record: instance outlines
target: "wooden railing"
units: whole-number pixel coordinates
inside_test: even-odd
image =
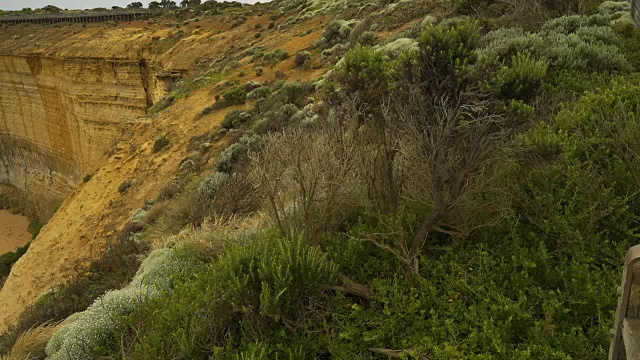
[[[640,0],[632,0],[631,2],[631,6],[632,16],[636,24],[636,25],[640,26]]]
[[[640,330],[640,244],[629,249],[625,257],[622,283],[617,292],[619,296],[615,320],[614,327],[611,331],[612,338],[609,353],[609,360],[633,360],[640,359],[640,336],[638,335]]]
[[[42,14],[19,15],[5,16],[0,16],[0,24],[36,23],[41,24],[68,22],[82,23],[114,21],[133,21],[143,19],[147,19],[154,15],[162,12],[162,10],[136,9],[124,9],[117,10],[94,12],[95,11],[79,12],[69,12]]]

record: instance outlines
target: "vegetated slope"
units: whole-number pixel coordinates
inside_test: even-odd
[[[224,79],[238,79],[244,83],[250,80],[263,81],[273,78],[274,72],[280,68],[290,73],[292,59],[275,67],[267,67],[261,76],[256,76],[251,66],[240,66],[227,71],[211,84],[191,93],[177,105],[158,115],[130,120],[123,132],[123,138],[116,144],[104,164],[87,183],[81,184],[61,205],[58,211],[33,244],[30,251],[16,265],[0,293],[0,328],[4,330],[10,324],[15,322],[22,311],[48,290],[54,288],[74,274],[79,262],[83,263],[99,254],[127,222],[134,210],[144,205],[146,200],[155,198],[162,187],[170,182],[180,163],[191,152],[187,148],[191,139],[216,129],[224,117],[225,109],[194,121],[202,109],[215,101],[214,95],[225,91]],[[99,58],[148,56],[149,62],[161,63],[166,69],[190,69],[197,60],[207,64],[214,63],[210,71],[217,74],[224,71],[214,59],[237,56],[235,51],[229,51],[230,44],[236,44],[240,48],[247,48],[252,40],[269,47],[286,49],[292,53],[311,47],[322,29],[322,20],[315,20],[290,28],[287,33],[274,30],[265,33],[265,39],[254,39],[255,25],[261,23],[266,30],[269,23],[269,16],[254,16],[244,24],[230,30],[231,24],[230,16],[207,18],[200,22],[191,22],[181,30],[168,26],[178,20],[166,20],[150,25],[146,23],[125,23],[113,28],[90,25],[85,28],[77,25],[65,27],[35,26],[5,28],[9,40],[1,42],[4,52],[15,52],[21,55],[40,53],[52,56],[79,58],[88,57]],[[154,153],[152,148],[157,137],[165,134],[170,138],[171,146],[161,153]],[[318,70],[294,71],[288,75],[291,79],[317,77]],[[129,179],[133,185],[122,195],[117,189]],[[172,44],[167,48],[157,37],[163,37]],[[300,32],[314,28],[315,32],[299,37]],[[196,27],[203,28],[198,36],[190,34]],[[208,156],[214,156],[220,145],[215,145]],[[242,71],[248,74],[243,77],[237,76]],[[178,37],[174,34],[181,31],[185,33]]]
[[[84,311],[70,317],[46,345],[46,354],[53,359],[108,357],[149,358],[293,359],[450,358],[602,358],[606,355],[622,256],[637,235],[638,121],[640,34],[629,17],[629,2],[581,3],[577,9],[584,13],[530,24],[532,31],[498,28],[501,20],[512,21],[513,12],[500,18],[432,17],[409,21],[401,35],[386,34],[383,20],[394,17],[397,6],[413,9],[425,2],[401,1],[359,15],[359,20],[333,20],[316,33],[314,51],[289,57],[277,50],[251,52],[251,67],[229,62],[225,67],[264,75],[274,64],[295,79],[313,79],[324,71],[311,72],[319,58],[337,66],[320,81],[227,85],[218,101],[204,109],[200,106],[212,85],[191,89],[220,79],[218,73],[196,78],[153,107],[160,130],[146,135],[142,123],[129,136],[144,143],[143,152],[122,162],[117,156],[98,174],[96,191],[104,187],[123,203],[103,215],[120,225],[150,194],[158,197],[138,211],[123,233],[122,243],[143,241],[155,247],[128,285],[102,296]],[[42,297],[15,328],[0,337],[4,351],[20,331],[48,320],[60,320],[72,312],[49,314],[74,288],[74,282]],[[453,13],[494,14],[496,3],[480,1],[452,4]],[[159,192],[151,187],[181,165],[176,178]],[[577,8],[569,1],[555,3],[541,16]],[[174,140],[173,125],[194,135],[193,141]],[[130,181],[110,183],[104,171],[124,173]],[[213,117],[223,129],[215,136],[202,122]],[[209,150],[226,147],[215,160]],[[434,11],[449,12],[450,8],[434,6]]]

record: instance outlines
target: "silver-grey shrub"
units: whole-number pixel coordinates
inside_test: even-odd
[[[482,46],[478,51],[478,58],[481,65],[486,67],[495,66],[495,64],[508,63],[517,53],[529,53],[538,59],[547,61],[552,69],[581,71],[620,72],[629,71],[631,66],[619,48],[620,36],[611,29],[611,17],[602,15],[584,16],[573,15],[554,19],[545,24],[542,31],[536,33],[526,32],[516,29],[503,29],[488,33],[481,41]]]

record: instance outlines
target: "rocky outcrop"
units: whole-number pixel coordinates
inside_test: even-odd
[[[65,58],[34,56],[0,56],[0,183],[10,184],[32,195],[36,199],[50,203],[58,202],[86,175],[96,170],[117,137],[124,122],[144,114],[148,105],[147,88],[149,72],[144,61],[83,58]]]

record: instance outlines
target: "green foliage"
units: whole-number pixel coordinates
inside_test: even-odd
[[[534,99],[538,90],[542,85],[547,73],[547,62],[535,60],[529,53],[515,55],[509,65],[504,65],[492,75],[492,87],[497,96],[504,99],[515,99],[519,100],[530,101]]]
[[[153,148],[153,152],[156,153],[160,151],[170,144],[170,141],[167,135],[161,135],[156,138]]]
[[[357,43],[366,46],[372,46],[374,45],[376,41],[376,37],[374,32],[370,31],[364,31],[358,38]]]
[[[242,190],[254,195],[255,188],[245,182],[247,150],[261,147],[261,134],[300,124],[317,109],[327,119],[356,120],[332,134],[347,143],[354,138],[364,144],[356,150],[345,146],[344,158],[357,153],[345,169],[362,206],[321,235],[314,247],[297,238],[283,239],[272,231],[241,230],[224,238],[224,250],[210,257],[165,249],[150,256],[128,290],[105,297],[103,309],[95,303],[87,313],[95,314],[71,325],[51,342],[52,349],[73,349],[81,334],[87,334],[91,354],[136,359],[311,359],[315,358],[354,359],[384,358],[377,349],[401,350],[407,358],[454,359],[599,359],[606,356],[616,303],[614,291],[620,280],[621,263],[626,249],[638,241],[640,210],[637,199],[640,182],[640,87],[631,65],[639,52],[635,31],[610,27],[623,5],[606,4],[596,16],[569,16],[550,21],[537,33],[505,28],[481,37],[479,25],[466,17],[427,23],[417,43],[410,39],[399,39],[378,50],[360,45],[351,50],[323,83],[326,101],[314,103],[315,83],[277,82],[240,97],[256,101],[253,110],[230,112],[223,125],[227,128],[250,126],[249,132],[221,153],[212,176],[191,182],[181,197],[186,213],[199,205],[218,215],[220,197]],[[455,115],[461,126],[442,139],[428,139],[433,147],[420,148],[436,166],[426,167],[420,177],[398,179],[403,187],[441,175],[440,186],[454,186],[456,169],[483,152],[457,158],[457,144],[467,150],[465,143],[446,144],[449,139],[466,139],[476,122],[475,111],[488,111],[486,128],[506,123],[518,131],[495,167],[482,165],[469,171],[490,172],[488,188],[470,196],[491,202],[494,186],[502,188],[508,201],[496,203],[502,217],[471,231],[457,230],[457,224],[485,219],[484,208],[440,215],[450,221],[432,231],[420,253],[416,277],[408,277],[402,252],[419,231],[420,223],[435,212],[429,201],[413,203],[405,196],[386,211],[376,210],[364,193],[370,190],[356,176],[372,177],[378,173],[355,174],[360,163],[389,157],[392,171],[405,165],[402,153],[425,144],[405,142],[383,132],[398,127],[410,133],[423,131],[437,138],[437,122]],[[371,299],[345,295],[346,284],[338,284],[338,272],[376,290]],[[396,107],[425,121],[403,128],[405,119],[392,113]],[[382,114],[382,136],[367,137],[372,118]],[[430,103],[456,103],[469,90],[474,99],[460,107],[440,108]],[[340,38],[345,22],[334,22],[327,38]],[[276,185],[286,201],[297,195],[283,182]],[[153,296],[130,297],[126,292],[154,287]],[[492,141],[490,130],[469,138],[471,142]],[[436,155],[454,160],[449,170]],[[304,135],[313,134],[313,126],[300,127]],[[188,258],[187,266],[170,265]],[[375,147],[381,138],[389,148]],[[476,186],[469,181],[458,186]]]
[[[305,51],[300,51],[302,52],[297,53],[294,62],[297,67],[309,67],[311,62],[311,55],[309,52]]]
[[[32,236],[32,238],[34,241],[39,234],[41,230],[46,224],[46,222],[43,222],[36,218],[37,219],[31,219],[28,225],[27,230]]]
[[[475,50],[479,43],[480,37],[480,30],[477,22],[465,19],[458,21],[428,26],[421,35],[418,40],[419,52],[417,59],[423,80],[429,80],[434,77],[443,77],[458,76],[464,68],[475,63],[476,57]]]
[[[270,87],[268,86],[262,86],[255,89],[248,94],[247,95],[247,100],[253,101],[266,98],[271,95],[272,92]]]
[[[49,358],[54,359],[92,359],[98,356],[111,354],[118,349],[120,340],[125,328],[125,319],[123,315],[130,313],[172,287],[176,278],[183,276],[192,270],[198,258],[192,257],[182,257],[176,254],[178,250],[174,249],[161,249],[153,252],[148,257],[141,265],[130,285],[125,289],[111,291],[100,297],[84,311],[73,315],[71,319],[61,328],[56,332],[47,345],[46,351]]]
[[[247,93],[243,86],[237,86],[223,94],[223,101],[226,106],[241,105],[246,102],[246,97]]]
[[[550,70],[557,71],[626,72],[630,70],[630,66],[619,46],[621,41],[620,37],[610,27],[610,18],[606,16],[596,15],[588,17],[576,15],[557,18],[546,23],[542,31],[538,33],[526,33],[520,30],[508,29],[503,29],[487,34],[482,42],[485,46],[478,51],[480,62],[485,66],[503,62],[508,63],[517,53],[530,53],[535,59],[548,61]]]
[[[244,111],[240,110],[235,110],[228,112],[222,123],[222,128],[227,129],[239,128],[242,124],[246,122],[251,116],[250,114]]]
[[[233,164],[237,162],[241,156],[245,156],[247,149],[243,144],[238,143],[234,143],[223,151],[219,156],[216,165],[216,171],[224,173],[231,173]]]
[[[10,327],[7,331],[0,335],[0,354],[7,354],[21,333],[46,323],[56,323],[66,319],[72,314],[86,310],[96,299],[112,289],[118,289],[126,285],[132,278],[140,266],[141,258],[147,251],[147,247],[128,236],[123,236],[120,240],[113,243],[89,265],[78,267],[76,275],[58,288],[52,289],[40,297],[37,302],[26,309],[21,315],[17,324]]]
[[[120,193],[124,193],[132,186],[132,182],[129,178],[119,185],[118,190]]]
[[[274,52],[268,53],[263,56],[263,60],[272,66],[273,66],[282,61],[287,59],[290,55],[289,54],[286,50],[280,49],[276,49]]]
[[[20,247],[13,252],[8,252],[0,255],[0,279],[6,278],[9,274],[12,266],[25,254],[29,247],[30,243]]]
[[[355,20],[332,20],[327,26],[327,27],[323,33],[321,39],[320,44],[323,49],[329,48],[337,44],[346,42],[347,41],[352,30],[356,23]]]
[[[343,60],[336,70],[336,79],[344,88],[347,93],[361,93],[363,101],[369,101],[381,98],[388,90],[389,84],[393,76],[393,70],[381,51],[377,51],[372,48],[358,45],[344,56]]]
[[[195,271],[194,275],[187,277],[170,292],[137,309],[130,317],[130,323],[138,334],[133,352],[129,357],[133,359],[166,358],[205,358],[215,353],[226,359],[234,359],[234,353],[241,358],[281,351],[250,343],[246,344],[234,343],[241,352],[227,351],[234,342],[243,338],[266,339],[265,335],[281,333],[285,328],[285,324],[293,324],[307,316],[315,316],[307,310],[310,299],[322,298],[321,288],[332,285],[336,281],[337,269],[322,256],[317,249],[308,247],[299,240],[283,240],[264,233],[262,238],[245,238],[216,261]],[[282,351],[281,355],[289,355],[293,348],[287,343],[288,350]]]

